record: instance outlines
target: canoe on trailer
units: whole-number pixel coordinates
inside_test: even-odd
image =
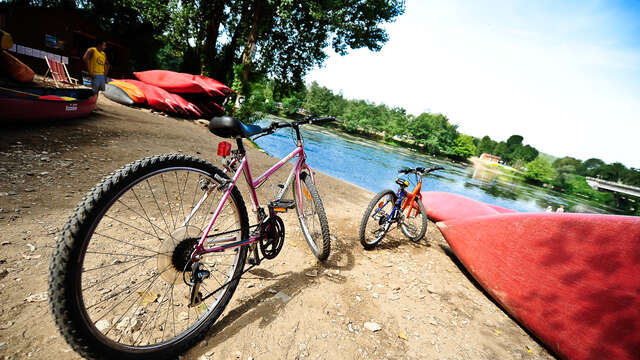
[[[82,88],[58,88],[36,87],[17,87],[4,84],[0,84],[0,120],[7,121],[37,121],[67,119],[82,117],[87,116],[95,109],[97,97],[93,93],[92,89]]]
[[[467,217],[439,222],[438,226],[454,252],[469,272],[492,297],[508,312],[559,356],[569,359],[640,359],[640,218],[627,216],[558,213],[501,213]]]

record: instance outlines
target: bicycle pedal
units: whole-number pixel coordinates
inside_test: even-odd
[[[291,209],[295,208],[295,204],[294,200],[281,200],[277,201],[271,201],[268,205],[270,209],[274,212],[279,213],[286,213],[287,209]]]
[[[255,258],[250,256],[248,259],[248,264],[251,265],[259,265],[259,263]]]

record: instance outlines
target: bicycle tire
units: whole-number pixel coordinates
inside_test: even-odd
[[[384,225],[380,222],[390,214],[397,200],[397,196],[393,190],[389,189],[385,189],[376,194],[369,204],[363,215],[361,222],[359,236],[360,241],[365,250],[372,250],[384,237],[388,231],[390,223],[385,220]],[[372,241],[368,241],[367,225],[370,223],[370,219],[375,221],[371,223],[374,227],[368,231],[375,235]],[[384,197],[388,197],[387,201],[379,205],[379,203]],[[377,210],[375,214],[373,210]],[[373,232],[374,228],[376,232]]]
[[[296,193],[293,195],[296,203],[296,210],[303,235],[309,246],[313,254],[321,261],[326,260],[330,253],[330,236],[328,223],[322,202],[316,187],[311,178],[308,174],[303,172],[300,176],[301,183],[304,187],[302,192],[303,200],[303,204],[299,204],[298,194],[298,184],[296,184]],[[305,209],[305,203],[313,205]],[[311,215],[311,221],[307,221],[309,215]],[[305,202],[304,199],[310,200]],[[306,187],[307,193],[304,190]]]
[[[118,211],[130,189],[136,196],[135,187],[142,184],[147,185],[168,228],[168,222],[153,192],[154,175],[159,174],[165,187],[166,198],[170,213],[174,194],[169,198],[163,176],[173,169],[176,175],[176,188],[180,189],[182,182],[178,177],[178,171],[188,171],[184,183],[185,190],[191,173],[200,174],[195,187],[202,186],[201,179],[206,179],[215,185],[220,178],[228,179],[222,171],[204,160],[188,156],[175,154],[169,154],[150,157],[132,162],[106,177],[90,191],[78,205],[64,227],[55,249],[50,267],[49,286],[49,300],[56,326],[69,345],[83,357],[91,359],[162,359],[175,358],[204,336],[207,330],[219,317],[230,300],[238,284],[247,256],[247,245],[228,250],[233,253],[233,262],[230,266],[227,274],[223,273],[229,280],[234,279],[215,296],[210,306],[205,299],[196,307],[187,308],[187,318],[191,313],[191,308],[196,314],[195,322],[191,324],[183,331],[177,333],[176,325],[183,324],[183,320],[176,321],[175,309],[185,304],[174,304],[174,300],[189,302],[181,299],[175,278],[172,284],[162,285],[167,288],[161,298],[151,299],[153,292],[148,290],[156,280],[168,272],[178,272],[176,268],[157,270],[154,279],[142,293],[138,292],[140,301],[129,319],[136,315],[137,319],[124,322],[123,318],[131,309],[134,303],[121,315],[115,314],[111,328],[117,336],[117,326],[125,322],[119,340],[108,338],[109,331],[97,329],[98,322],[89,314],[95,312],[87,306],[92,298],[87,296],[92,285],[84,287],[83,274],[88,282],[90,276],[85,261],[92,261],[94,253],[87,250],[102,244],[102,235],[97,230],[116,228],[122,234],[134,232],[128,228],[109,225],[107,216],[113,208]],[[183,260],[189,257],[191,244],[198,235],[188,235],[192,225],[186,222],[162,241],[159,236],[160,246],[175,244],[171,252],[156,251],[157,255],[148,255],[150,259],[170,256]],[[240,227],[231,229],[243,239],[247,239],[249,227],[246,207],[238,190],[234,187],[223,209],[224,214],[234,211],[235,219],[231,225]],[[140,324],[138,339],[151,322],[151,311],[155,307],[153,314],[154,321],[149,333],[148,345],[141,341],[138,347],[135,341],[130,344],[119,343],[127,330],[131,331],[130,339],[134,337],[134,327],[128,328],[132,323],[137,323],[139,319],[149,319],[144,326]],[[170,332],[169,313],[170,308],[173,315],[173,336],[165,340],[165,332]],[[122,255],[135,257],[125,244],[118,251]],[[125,285],[130,289],[121,292],[119,296],[126,293],[133,294],[140,286]],[[111,276],[104,276],[104,282],[118,281],[122,274]],[[186,191],[177,196],[182,206],[187,195]],[[177,237],[176,232],[182,231],[184,238],[176,244]],[[204,255],[202,263],[217,269],[216,264],[211,265],[205,262],[208,255]],[[158,312],[168,303],[166,313],[159,316]],[[156,341],[160,330],[163,335],[157,343],[151,343],[152,339]],[[100,268],[97,274],[103,273],[111,264]],[[203,223],[208,223],[206,213],[201,216]],[[182,246],[183,252],[179,253],[177,248],[183,243],[190,246]],[[166,316],[164,322],[156,324],[162,315]],[[176,207],[176,218],[179,224],[180,218]],[[150,196],[142,198],[151,203]],[[158,234],[151,220],[151,228]],[[140,201],[140,206],[146,214],[146,210]],[[192,215],[198,214],[202,205]],[[138,248],[142,248],[142,242],[138,242]],[[169,299],[169,286],[171,290],[171,298]],[[116,325],[118,315],[121,321]],[[101,252],[96,252],[96,260]],[[174,289],[178,295],[174,299]],[[121,303],[132,295],[127,295]],[[215,224],[224,223],[221,219]],[[142,266],[150,260],[145,259]],[[173,223],[173,212],[170,217]],[[220,258],[216,257],[216,261],[220,262]],[[184,313],[178,313],[179,318]],[[116,304],[112,310],[120,305]],[[194,199],[197,193],[195,189]]]
[[[402,233],[409,239],[414,242],[419,242],[424,236],[427,230],[428,218],[426,210],[420,198],[416,197],[413,203],[418,205],[419,211],[419,217],[417,216],[415,217],[417,226],[413,225],[415,224],[407,225],[405,222],[407,219],[403,212],[402,219],[400,225]],[[421,227],[415,231],[410,231],[408,226]],[[414,211],[410,209],[405,210],[408,214]]]

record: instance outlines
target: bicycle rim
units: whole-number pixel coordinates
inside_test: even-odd
[[[362,235],[362,241],[367,245],[375,245],[383,239],[387,233],[391,225],[389,218],[395,204],[396,198],[395,194],[391,191],[383,194],[377,197],[377,201],[371,203],[369,207],[370,209],[367,214],[367,218]]]
[[[200,169],[185,167],[173,167],[155,171],[130,183],[115,196],[96,219],[84,242],[85,246],[80,257],[82,271],[77,276],[78,301],[84,317],[95,337],[112,348],[127,352],[143,351],[170,347],[175,343],[196,333],[206,322],[209,317],[226,305],[223,299],[229,289],[228,285],[215,295],[194,307],[188,307],[190,287],[183,282],[183,269],[189,268],[188,260],[221,197],[216,190],[193,212],[205,192],[202,188],[206,183],[217,186],[217,182],[206,172]],[[204,256],[201,262],[211,275],[200,287],[203,297],[224,284],[242,268],[246,249],[236,248],[229,251]],[[210,233],[229,233],[224,236],[241,238],[242,218],[233,197],[229,197]]]
[[[293,196],[296,200],[296,210],[303,235],[315,256],[322,260],[328,258],[329,244],[328,226],[326,223],[326,216],[322,208],[322,204],[316,202],[319,201],[319,195],[311,180],[306,173],[302,173],[300,181],[302,196],[302,203],[300,204],[296,194]]]

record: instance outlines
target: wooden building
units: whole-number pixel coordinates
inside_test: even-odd
[[[85,65],[82,61],[82,57],[88,48],[95,46],[96,38],[104,39],[107,43],[106,55],[111,66],[108,77],[121,78],[128,75],[128,66],[130,51],[118,41],[100,29],[93,18],[85,11],[56,8],[14,8],[6,4],[0,4],[0,28],[8,32],[12,35],[15,45],[11,50],[13,54],[39,74],[44,75],[48,68],[43,57],[53,57],[65,63],[72,77],[81,78],[82,72],[87,70]]]
[[[499,163],[501,159],[499,156],[497,156],[490,154],[486,153],[482,153],[480,157],[480,160],[482,160],[490,162]]]

